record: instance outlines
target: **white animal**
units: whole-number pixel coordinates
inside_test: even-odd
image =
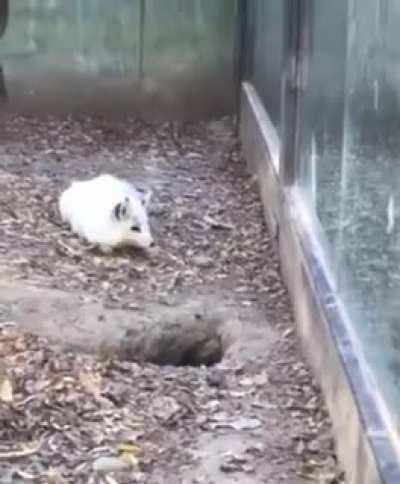
[[[154,245],[148,218],[147,209],[152,195],[151,191],[141,191],[128,182],[107,174],[103,174],[89,180],[79,181],[73,181],[69,187],[62,193],[59,199],[59,208],[63,221],[69,224],[72,231],[89,242],[98,246],[106,253],[111,252],[113,248],[125,245],[131,245],[140,248],[147,248]]]

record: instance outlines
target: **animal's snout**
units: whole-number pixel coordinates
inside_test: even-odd
[[[142,234],[142,236],[140,239],[136,239],[136,242],[133,244],[138,246],[144,249],[154,248],[155,246],[156,245],[154,240],[151,235],[147,234]]]

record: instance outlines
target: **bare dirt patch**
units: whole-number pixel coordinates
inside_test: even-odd
[[[263,222],[257,190],[247,173],[229,119],[183,126],[170,123],[151,126],[134,120],[114,121],[86,118],[47,119],[8,117],[2,120],[0,134],[0,207],[1,213],[0,264],[3,276],[0,288],[0,354],[4,367],[0,376],[0,465],[3,482],[93,482],[144,483],[285,483],[318,482],[329,484],[343,482],[335,458],[329,422],[318,388],[301,356],[296,341],[288,297],[280,276],[277,257]],[[107,171],[151,187],[155,193],[151,216],[159,248],[150,253],[124,249],[111,256],[101,256],[70,233],[60,222],[56,207],[57,196],[71,178],[91,176]],[[207,321],[198,339],[208,352],[219,334],[225,356],[213,366],[187,366],[197,349],[184,346],[197,331],[196,321]],[[161,345],[168,355],[162,366],[144,362],[143,354],[164,354],[158,345],[162,327],[175,329]],[[184,334],[183,345],[175,343]]]

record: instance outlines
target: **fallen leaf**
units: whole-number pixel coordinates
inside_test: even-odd
[[[239,431],[248,430],[252,430],[257,428],[261,426],[262,424],[261,420],[254,418],[240,417],[231,419],[217,416],[212,418],[210,427],[213,429],[222,428],[230,428]]]
[[[138,455],[142,452],[142,449],[138,446],[134,444],[130,443],[123,443],[118,446],[118,452],[121,453],[129,453],[133,454]]]
[[[60,472],[57,470],[53,468],[49,468],[49,469],[47,473],[47,478],[48,484],[66,484],[67,482],[62,476]]]
[[[13,401],[13,393],[12,384],[10,380],[7,376],[2,376],[4,377],[0,377],[0,401],[7,403],[9,403]]]
[[[140,447],[134,444],[128,443],[123,443],[118,446],[118,452],[120,453],[120,457],[130,464],[133,467],[137,467],[139,462],[137,456],[141,454],[142,450]]]
[[[0,461],[5,461],[28,456],[36,454],[40,449],[42,444],[42,440],[32,445],[24,445],[22,449],[16,450],[12,450],[5,452],[0,452]]]
[[[91,394],[98,400],[101,396],[101,376],[98,374],[87,372],[81,372],[79,375],[79,380],[82,386],[87,392]]]

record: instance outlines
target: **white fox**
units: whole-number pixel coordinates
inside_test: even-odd
[[[69,224],[72,231],[90,243],[98,245],[104,253],[111,252],[113,248],[125,245],[131,245],[142,249],[154,246],[154,244],[148,219],[147,208],[152,195],[152,191],[141,191],[128,182],[107,174],[103,174],[89,180],[79,181],[73,181],[70,186],[61,195],[59,199],[59,208],[63,221]]]

